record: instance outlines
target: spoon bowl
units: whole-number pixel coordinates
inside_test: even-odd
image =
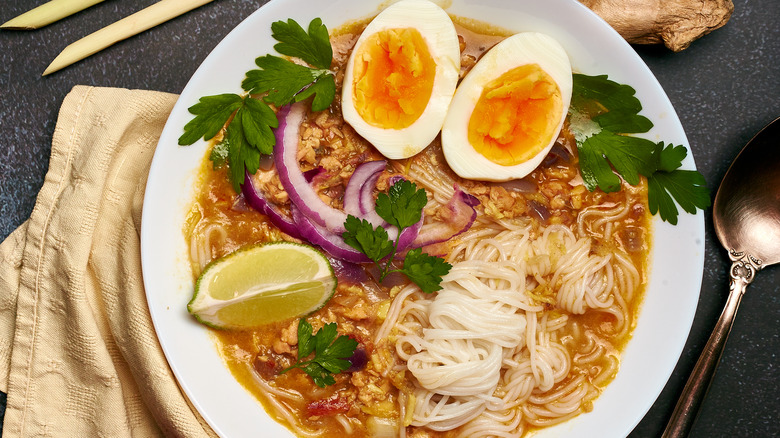
[[[713,207],[713,217],[716,233],[721,243],[728,251],[732,264],[730,271],[730,293],[725,307],[689,378],[663,435],[664,438],[679,438],[687,436],[695,420],[697,412],[717,367],[742,297],[748,285],[752,282],[756,272],[769,265],[780,263],[780,117],[764,128],[749,141],[735,159],[723,179],[717,193]]]
[[[780,119],[776,119],[762,130],[743,148],[726,173],[716,196],[713,208],[713,215],[715,230],[720,241],[733,257],[735,253],[743,253],[761,266],[780,263]]]

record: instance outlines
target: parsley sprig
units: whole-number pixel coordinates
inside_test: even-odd
[[[391,272],[400,272],[420,287],[423,292],[430,293],[441,289],[442,277],[448,273],[453,266],[441,258],[424,253],[421,248],[411,249],[405,256],[402,269],[391,269],[398,247],[398,239],[391,241],[386,230],[381,226],[373,227],[369,221],[349,215],[344,225],[346,230],[342,236],[346,243],[364,254],[380,267],[380,283]],[[379,193],[376,202],[376,211],[382,219],[398,228],[400,237],[402,231],[420,221],[423,209],[427,202],[427,197],[424,189],[418,189],[414,183],[406,180],[400,180],[390,187],[387,194]]]
[[[207,141],[213,138],[227,125],[224,139],[212,149],[210,157],[215,167],[228,163],[230,178],[234,188],[238,193],[247,170],[251,175],[258,170],[261,154],[272,154],[275,140],[272,129],[278,128],[278,119],[269,105],[278,107],[312,97],[312,111],[321,111],[329,107],[334,98],[336,89],[334,75],[330,68],[332,60],[332,52],[327,29],[319,18],[314,18],[305,31],[294,19],[272,23],[272,37],[279,42],[273,47],[279,54],[300,59],[310,66],[300,65],[280,56],[268,55],[259,57],[254,61],[259,68],[247,72],[241,86],[246,94],[223,94],[203,97],[188,110],[196,116],[184,126],[184,132],[178,140],[179,145],[190,145],[202,138]],[[262,95],[261,100],[251,96]]]
[[[609,80],[606,75],[594,76],[575,74],[571,106],[574,113],[591,118],[595,126],[589,125],[579,117],[573,117],[571,128],[576,137],[580,160],[580,170],[586,186],[591,192],[598,187],[605,192],[613,192],[621,189],[620,175],[628,184],[637,185],[642,175],[648,179],[648,206],[652,214],[659,213],[662,220],[676,225],[679,213],[675,201],[685,211],[692,214],[698,209],[708,208],[711,202],[704,177],[696,171],[678,169],[688,152],[684,146],[666,145],[637,137],[625,135],[648,132],[654,126],[649,119],[638,114],[642,107],[632,87]]]
[[[353,355],[358,344],[357,341],[345,335],[337,335],[337,323],[330,323],[325,325],[313,335],[313,326],[302,317],[298,325],[298,342],[297,363],[281,371],[280,375],[298,367],[311,377],[317,386],[324,387],[335,383],[334,375],[346,370],[352,365],[347,359]],[[314,356],[310,359],[306,360],[313,352]]]

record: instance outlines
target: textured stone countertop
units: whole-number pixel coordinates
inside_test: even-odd
[[[47,169],[50,144],[60,104],[70,89],[76,84],[180,92],[203,59],[227,33],[265,1],[257,0],[219,0],[118,44],[47,78],[39,75],[66,44],[155,2],[151,0],[107,1],[38,31],[0,31],[0,241],[28,218]],[[679,53],[672,53],[661,47],[639,47],[635,48],[664,87],[685,128],[695,160],[713,196],[732,159],[758,130],[780,115],[780,2],[776,0],[735,0],[735,11],[728,24]],[[691,436],[695,437],[761,437],[780,436],[780,357],[780,268],[770,267],[760,272],[745,296],[720,365]],[[706,213],[706,256],[700,300],[690,335],[675,370],[661,394],[630,437],[659,437],[685,382],[724,305],[728,291],[729,258],[716,239],[709,209]],[[1,23],[43,2],[35,0],[5,1],[0,16]],[[5,398],[0,396],[0,410],[4,410]]]

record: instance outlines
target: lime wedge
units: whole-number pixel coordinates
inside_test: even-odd
[[[233,329],[247,329],[308,314],[322,307],[334,293],[337,281],[329,262],[323,254],[309,246],[288,242],[276,242],[246,247],[210,263],[197,280],[192,300],[188,303],[188,310],[199,321],[214,328]]]

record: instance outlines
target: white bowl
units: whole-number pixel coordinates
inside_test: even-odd
[[[176,143],[191,115],[187,111],[201,96],[241,91],[240,84],[246,72],[254,68],[254,58],[272,52],[271,22],[293,18],[304,26],[312,19],[320,16],[329,29],[376,14],[381,3],[377,0],[272,0],[236,27],[211,53],[189,81],[172,112],[158,144],[147,183],[141,235],[143,276],[150,312],[164,353],[181,387],[212,428],[222,437],[293,436],[288,430],[265,415],[261,404],[233,378],[219,355],[209,331],[189,317],[186,307],[193,289],[187,248],[182,229],[187,209],[193,199],[197,171],[206,151],[204,141],[184,148]],[[672,372],[690,329],[699,296],[704,256],[704,214],[693,215],[682,213],[676,227],[655,219],[649,283],[635,331],[623,354],[619,374],[593,405],[593,411],[534,435],[541,437],[623,437],[630,433],[654,402]],[[595,14],[574,0],[521,1],[515,0],[452,0],[446,8],[450,14],[481,20],[512,31],[541,31],[556,37],[569,54],[574,70],[588,74],[608,74],[611,79],[633,86],[644,107],[643,112],[656,126],[644,136],[652,140],[689,146],[681,125],[664,91],[645,64],[626,42]],[[683,163],[686,168],[695,168],[691,154]]]

